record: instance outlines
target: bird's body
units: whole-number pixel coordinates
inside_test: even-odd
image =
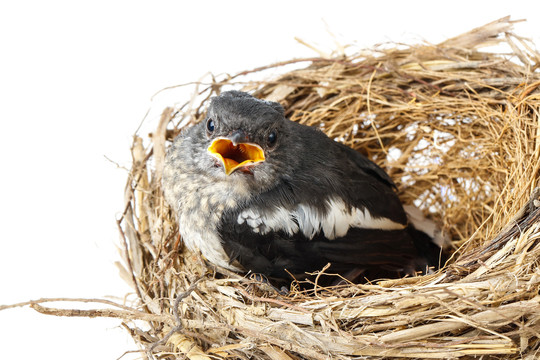
[[[213,99],[205,121],[190,128],[175,140],[167,155],[163,178],[166,199],[177,213],[180,232],[185,243],[189,248],[200,251],[205,258],[214,264],[236,271],[250,271],[263,274],[271,278],[291,280],[290,275],[298,277],[321,269],[331,262],[330,273],[338,273],[355,281],[358,276],[370,278],[402,275],[425,269],[426,265],[437,265],[438,249],[427,235],[417,230],[408,223],[408,218],[395,192],[392,180],[382,169],[357,152],[330,139],[319,130],[293,122],[285,118],[280,104],[259,100],[240,92],[227,92]]]

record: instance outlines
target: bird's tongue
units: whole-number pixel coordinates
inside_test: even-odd
[[[263,150],[258,145],[250,143],[241,143],[235,146],[230,139],[224,138],[216,138],[208,148],[209,153],[216,158],[223,164],[226,174],[229,175],[236,170],[244,166],[264,161],[265,159]]]

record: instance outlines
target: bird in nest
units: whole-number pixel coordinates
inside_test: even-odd
[[[329,264],[328,273],[338,274],[349,281],[356,282],[386,277],[399,277],[439,266],[441,251],[436,226],[413,210],[411,215],[405,211],[396,193],[393,181],[381,168],[356,151],[329,138],[320,130],[291,121],[285,117],[283,107],[278,103],[258,99],[244,92],[228,91],[212,99],[204,121],[185,130],[176,138],[167,153],[163,175],[163,186],[166,199],[177,214],[180,234],[187,248],[200,252],[210,263],[235,271],[260,274],[275,282],[289,282],[294,279],[302,280]]]

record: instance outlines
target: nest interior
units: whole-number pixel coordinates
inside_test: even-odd
[[[355,55],[293,60],[214,80],[208,87],[200,84],[194,96],[181,107],[166,109],[146,148],[142,137],[135,136],[132,149],[133,163],[125,193],[126,207],[119,223],[125,245],[123,275],[136,290],[138,314],[126,318],[125,325],[149,358],[180,359],[344,359],[374,357],[421,358],[467,358],[536,359],[540,352],[539,258],[540,214],[537,188],[540,175],[540,55],[531,43],[511,32],[513,22],[506,17],[436,45],[388,46],[364,51]],[[440,224],[451,240],[452,259],[436,274],[301,292],[293,286],[286,296],[246,277],[209,266],[199,256],[183,248],[174,216],[162,197],[161,169],[168,144],[183,128],[201,120],[210,97],[230,88],[243,89],[258,97],[281,102],[289,119],[321,128],[327,135],[356,149],[383,167],[395,181],[404,204],[413,204]],[[506,42],[511,52],[505,53],[481,51],[484,46]],[[297,68],[265,79],[266,70],[277,71],[293,63]]]

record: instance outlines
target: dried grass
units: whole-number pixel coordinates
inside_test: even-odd
[[[374,49],[355,56],[293,60],[217,80],[177,109],[166,109],[146,149],[140,136],[133,139],[133,165],[125,192],[126,207],[118,226],[125,241],[125,277],[137,291],[139,309],[126,316],[126,308],[116,311],[148,357],[167,359],[344,359],[374,357],[422,358],[536,359],[540,353],[540,244],[540,204],[537,193],[531,198],[540,176],[540,56],[527,41],[512,33],[512,22],[507,17],[442,43]],[[182,128],[201,120],[209,98],[227,88],[240,86],[259,97],[281,102],[292,120],[319,127],[329,135],[362,152],[382,166],[396,180],[403,203],[414,204],[440,223],[451,238],[454,255],[449,264],[436,274],[303,292],[294,286],[286,296],[240,275],[212,268],[182,247],[175,220],[161,193],[161,170],[167,145]],[[513,51],[509,54],[481,52],[481,46],[505,41]],[[298,68],[268,80],[261,80],[263,69],[277,70],[291,63]],[[55,312],[33,303],[36,311]]]

